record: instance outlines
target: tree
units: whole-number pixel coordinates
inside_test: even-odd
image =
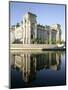
[[[10,28],[15,29],[15,25],[11,25],[13,26]]]
[[[21,21],[21,24],[23,24],[23,21]]]
[[[53,42],[50,40],[47,41],[49,45],[50,44]]]
[[[51,44],[56,44],[56,41],[54,40],[50,41],[53,43]]]
[[[19,27],[21,25],[18,23],[17,22],[16,27]]]
[[[60,44],[64,44],[64,43],[63,39],[60,43]]]

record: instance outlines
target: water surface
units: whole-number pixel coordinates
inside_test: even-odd
[[[65,74],[66,76],[65,67],[65,51],[45,51],[38,53],[34,52],[33,54],[33,52],[31,53],[27,52],[23,53],[25,52],[21,53],[23,52],[19,53],[21,52],[15,53],[10,53],[10,70],[11,88],[17,88],[32,87],[47,86],[53,86],[60,85],[64,85],[66,84],[66,80],[65,76],[66,78]]]

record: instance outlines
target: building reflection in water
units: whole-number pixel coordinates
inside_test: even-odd
[[[22,77],[25,82],[29,82],[35,79],[36,77],[36,71],[43,69],[49,69],[57,71],[60,69],[61,59],[61,53],[59,52],[46,52],[48,53],[34,54],[27,53],[23,54],[25,53],[20,54],[16,54],[12,55],[13,54],[9,55],[12,56],[9,58],[13,58],[9,60],[13,62],[9,62],[11,63],[11,66],[13,66],[15,70],[16,69],[18,68],[21,73]]]

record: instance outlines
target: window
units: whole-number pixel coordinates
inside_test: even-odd
[[[25,22],[26,24],[26,19]]]
[[[33,34],[31,34],[31,39],[33,39]]]

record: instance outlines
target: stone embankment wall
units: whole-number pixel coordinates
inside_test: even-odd
[[[21,44],[11,44],[10,47],[10,49],[53,49],[57,47],[57,45],[55,44],[23,44],[25,45]]]

